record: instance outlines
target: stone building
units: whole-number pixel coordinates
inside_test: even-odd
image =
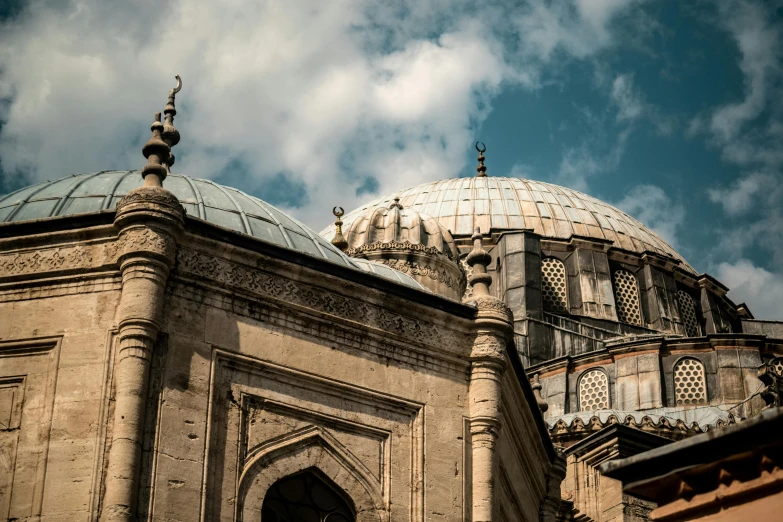
[[[725,285],[695,270],[651,230],[614,207],[564,187],[516,178],[488,177],[481,152],[477,176],[429,183],[385,196],[347,214],[336,210],[337,222],[318,234],[269,204],[235,189],[170,172],[179,135],[173,124],[175,88],[143,151],[148,163],[141,171],[108,171],[76,175],[28,187],[0,199],[0,520],[289,520],[350,521],[644,520],[653,505],[627,494],[597,470],[600,464],[755,416],[762,407],[757,367],[783,368],[783,324],[754,320],[747,307],[730,301]]]
[[[453,241],[434,221],[405,221],[413,228],[433,234],[431,246],[408,253],[427,266],[448,272],[460,291],[445,298],[410,276],[372,259],[351,258],[302,224],[264,202],[239,191],[169,172],[179,134],[173,125],[176,88],[171,94],[162,119],[158,112],[143,153],[148,162],[142,171],[112,171],[72,176],[28,187],[0,199],[0,520],[212,521],[223,520],[305,521],[554,520],[561,508],[559,485],[565,471],[516,351],[511,311],[490,292],[489,258],[477,233],[469,256],[471,300],[459,301],[466,284]]]
[[[341,217],[341,226],[351,255],[391,248],[389,241],[404,239],[404,227],[386,227],[385,245],[366,238],[368,216],[391,205],[420,214],[422,220],[435,220],[448,231],[463,261],[471,247],[471,233],[477,226],[485,237],[484,246],[492,258],[488,269],[495,282],[491,290],[513,313],[515,347],[544,408],[549,434],[567,459],[567,475],[562,485],[563,498],[572,501],[583,517],[596,521],[645,520],[654,505],[623,493],[619,481],[600,476],[599,464],[751,418],[761,412],[763,384],[756,374],[763,362],[783,376],[783,323],[755,320],[745,304],[734,304],[727,296],[728,288],[707,274],[701,274],[654,232],[620,210],[587,195],[552,184],[516,178],[487,176],[483,150],[479,150],[477,176],[427,183],[384,196]],[[437,292],[444,277],[413,262],[405,263],[376,254],[376,259],[414,277]],[[326,238],[334,238],[335,228],[330,226],[320,233]],[[463,270],[470,276],[471,268],[462,263]],[[462,299],[472,298],[469,288]]]

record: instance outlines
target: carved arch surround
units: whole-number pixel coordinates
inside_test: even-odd
[[[382,495],[376,480],[364,470],[361,462],[325,430],[312,426],[284,436],[254,449],[249,456],[240,479],[237,521],[247,521],[260,519],[265,496],[270,487],[280,479],[308,469],[316,469],[331,480],[349,496],[354,504],[357,522],[384,522],[388,520],[388,514],[385,510]]]
[[[279,479],[307,469],[315,470],[344,491],[356,506],[356,521],[389,522],[392,511],[412,522],[422,522],[424,518],[424,489],[416,486],[424,481],[424,433],[423,404],[402,398],[224,350],[213,346],[206,439],[204,450],[205,467],[202,479],[201,520],[259,520],[266,492]],[[347,420],[343,414],[346,410],[353,412]],[[396,486],[392,494],[392,477]]]

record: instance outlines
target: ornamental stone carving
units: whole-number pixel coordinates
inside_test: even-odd
[[[115,244],[115,255],[120,258],[125,255],[138,252],[145,252],[164,257],[170,262],[174,260],[176,248],[176,242],[170,233],[158,229],[147,227],[142,228],[131,228],[123,232],[118,240]]]
[[[82,268],[88,266],[92,260],[92,255],[85,247],[78,246],[69,248],[62,248],[15,253],[0,256],[0,277],[31,274],[36,273]]]
[[[260,296],[269,298],[304,307],[327,314],[350,319],[357,322],[376,325],[385,331],[399,335],[421,344],[435,346],[445,344],[453,346],[466,346],[469,340],[452,332],[445,332],[432,323],[396,314],[386,309],[313,286],[247,267],[186,248],[179,248],[177,255],[177,269],[184,274],[190,274]]]
[[[445,269],[441,269],[424,266],[418,263],[400,259],[386,259],[378,261],[400,272],[415,276],[426,276],[433,280],[444,284],[449,288],[457,292],[464,291],[464,282]]]

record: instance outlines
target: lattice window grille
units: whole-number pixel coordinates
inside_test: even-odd
[[[609,409],[609,401],[608,380],[606,375],[602,370],[594,369],[584,373],[579,382],[579,405],[581,411],[591,411],[605,409]]]
[[[700,361],[694,358],[684,358],[677,363],[674,369],[674,377],[675,399],[677,405],[691,405],[706,404],[707,400],[705,374],[704,367]]]
[[[460,263],[466,275],[466,279],[468,282],[473,273],[473,268],[469,266],[466,262],[467,255],[460,259]],[[472,287],[468,284],[462,298],[463,300],[467,300],[473,297],[473,291]]]
[[[638,284],[633,274],[626,270],[619,270],[614,273],[617,315],[619,321],[631,324],[641,325],[640,299],[639,298]]]
[[[772,360],[769,364],[769,366],[775,374],[779,377],[783,377],[783,357],[779,357]]]
[[[565,266],[559,259],[549,257],[542,260],[542,291],[543,305],[545,310],[553,312],[567,312],[566,273]]]
[[[696,337],[702,334],[700,328],[697,318],[694,302],[690,295],[680,289],[677,293],[681,318],[685,329],[686,335],[690,337]]]

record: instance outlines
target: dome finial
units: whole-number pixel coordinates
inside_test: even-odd
[[[333,215],[337,218],[335,222],[336,232],[334,237],[331,242],[335,246],[341,250],[341,251],[345,251],[348,247],[348,243],[342,232],[342,226],[343,222],[341,218],[344,214],[344,209],[341,207],[333,207]]]
[[[400,198],[395,196],[394,201],[389,207],[390,209],[394,208],[403,209],[403,207],[400,203]]]
[[[148,161],[146,166],[141,170],[146,186],[161,186],[170,171],[170,167],[174,164],[175,158],[170,149],[180,141],[180,134],[174,126],[174,118],[176,111],[174,103],[176,94],[181,90],[182,82],[179,75],[175,75],[177,82],[176,86],[169,93],[168,102],[164,108],[165,120],[161,122],[161,113],[155,113],[155,120],[151,126],[152,136],[142,149],[143,154]]]
[[[477,141],[475,147],[479,154],[478,158],[479,164],[476,170],[478,171],[477,177],[485,177],[487,176],[486,172],[487,168],[484,164],[485,158],[483,154],[486,150],[485,143]],[[479,143],[481,143],[482,148],[479,148]]]

